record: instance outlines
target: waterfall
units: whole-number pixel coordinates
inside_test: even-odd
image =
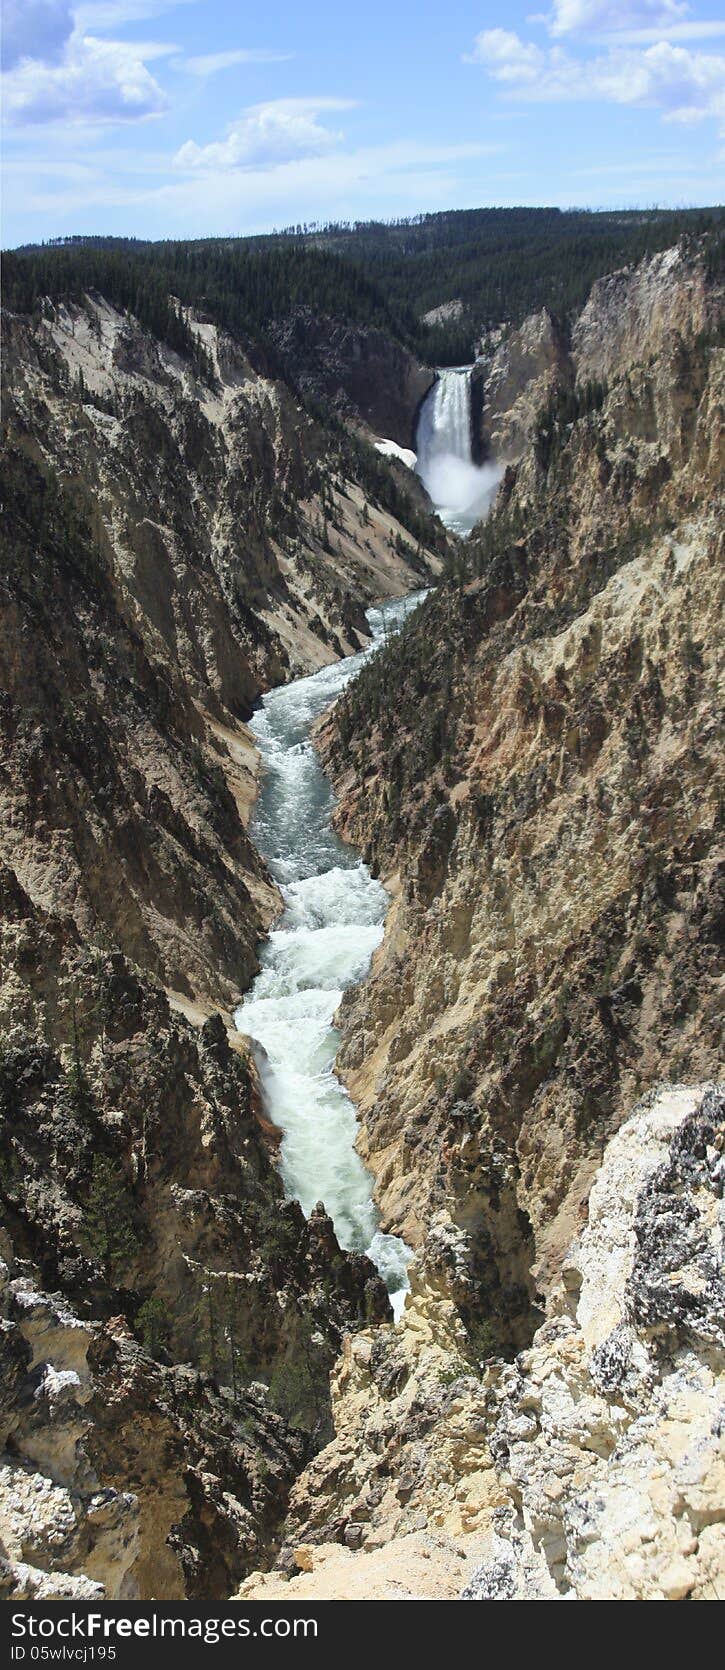
[[[441,370],[420,411],[417,432],[417,470],[444,524],[464,537],[486,516],[502,471],[492,461],[478,467],[472,460],[471,366]]]

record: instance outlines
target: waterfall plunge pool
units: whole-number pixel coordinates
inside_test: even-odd
[[[253,1041],[267,1115],[283,1132],[279,1166],[287,1195],[298,1199],[307,1216],[320,1199],[331,1217],[342,1248],[367,1252],[387,1284],[396,1319],[402,1310],[412,1252],[400,1238],[382,1233],[372,1195],[372,1180],[354,1147],[358,1123],[353,1102],[333,1072],[339,1037],[332,1021],[345,988],[364,979],[382,936],[389,898],[353,850],[342,842],[332,827],[333,794],[309,737],[313,722],[332,704],[366,659],[422,599],[423,592],[367,611],[373,641],[366,650],[266,694],[249,723],[263,759],[263,777],[249,832],[281,889],[285,908],[262,950],[260,971],[235,1016],[236,1027]]]

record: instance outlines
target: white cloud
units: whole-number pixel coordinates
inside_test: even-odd
[[[692,51],[664,39],[643,50],[617,48],[595,57],[576,57],[558,46],[543,49],[505,30],[484,31],[476,38],[473,59],[484,66],[493,80],[510,96],[529,101],[548,102],[597,99],[622,105],[659,107],[668,119],[684,122],[725,114],[725,55]]]
[[[245,49],[241,48],[193,57],[184,60],[180,67],[195,75],[206,77],[228,68],[243,64],[263,64],[289,61],[292,55],[261,49]]]
[[[344,218],[351,214],[412,213],[431,203],[449,206],[457,185],[459,163],[498,155],[499,146],[477,144],[439,145],[400,141],[387,145],[363,147],[282,162],[273,166],[205,171],[192,170],[158,186],[128,183],[115,145],[112,152],[94,153],[94,161],[103,163],[96,184],[69,179],[66,191],[57,181],[48,189],[23,181],[18,209],[43,216],[45,225],[50,214],[61,228],[79,212],[94,208],[132,208],[182,232],[192,224],[203,224],[208,234],[261,231],[293,219]]]
[[[168,107],[167,97],[144,63],[143,54],[152,58],[173,49],[152,42],[146,46],[73,36],[58,62],[44,62],[37,58],[25,57],[3,76],[3,101],[7,119],[18,124],[45,123],[61,119],[72,123],[135,120],[163,113]]]
[[[547,20],[550,31],[555,37],[575,33],[613,31],[649,27],[661,27],[674,24],[688,16],[691,8],[684,0],[553,0],[552,10]]]
[[[177,168],[217,172],[275,165],[327,153],[340,145],[343,135],[321,124],[319,117],[324,113],[342,111],[353,107],[354,101],[331,98],[287,98],[249,107],[229,127],[223,140],[201,146],[190,140],[181,147],[173,159]]]
[[[664,40],[675,42],[680,41],[711,39],[725,35],[725,21],[714,20],[700,21],[695,19],[657,28],[651,27],[629,28],[618,31],[616,38],[617,44],[642,44],[655,43]]]
[[[539,47],[532,43],[525,43],[516,33],[500,28],[480,32],[476,38],[473,51],[467,61],[483,63],[497,80],[514,84],[534,83],[541,73],[544,55]]]
[[[725,115],[725,56],[694,52],[666,41],[661,41],[640,52],[618,52],[596,66],[596,83],[603,96],[620,103],[658,105],[671,119],[683,121],[696,120],[708,115]]]
[[[2,15],[2,41],[1,62],[3,70],[9,70],[24,58],[32,57],[48,63],[59,59],[73,31],[74,24],[69,0],[4,0]]]

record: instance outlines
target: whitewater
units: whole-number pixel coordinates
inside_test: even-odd
[[[249,722],[264,761],[262,782],[250,832],[280,887],[285,908],[261,953],[259,974],[235,1016],[237,1028],[253,1041],[267,1114],[282,1131],[280,1170],[287,1194],[298,1199],[306,1215],[322,1200],[343,1248],[368,1252],[386,1283],[395,1314],[399,1316],[408,1286],[407,1268],[413,1253],[400,1238],[382,1233],[372,1195],[372,1180],[354,1147],[357,1125],[355,1106],[333,1071],[340,1036],[332,1023],[344,990],[366,978],[374,951],[382,939],[389,897],[352,848],[343,843],[332,828],[333,795],[309,737],[314,721],[331,705],[365,660],[421,600],[423,592],[367,612],[372,641],[369,649],[267,694]]]
[[[416,468],[445,526],[465,538],[487,514],[502,472],[496,463],[475,464],[472,455],[471,386],[471,366],[440,369],[435,383],[423,403],[418,420],[416,440],[417,458]]]

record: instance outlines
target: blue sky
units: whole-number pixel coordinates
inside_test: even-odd
[[[725,23],[723,8],[704,0],[544,0],[543,8],[497,0],[363,0],[283,0],[253,7],[227,0],[3,0],[3,241],[6,245],[75,232],[114,232],[150,237],[245,233],[312,219],[386,217],[442,208],[516,203],[603,206],[712,203],[721,200],[725,159]]]

